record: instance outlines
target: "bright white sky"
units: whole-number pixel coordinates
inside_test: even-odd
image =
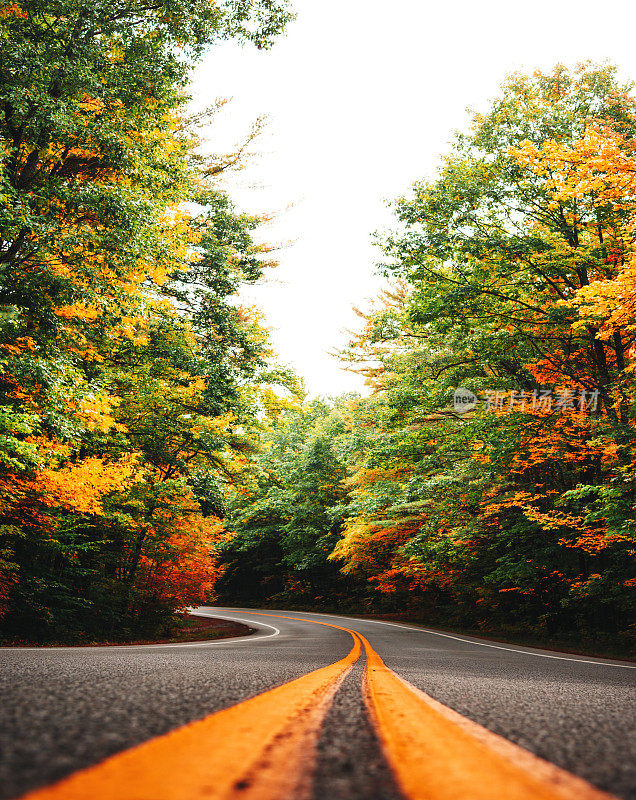
[[[369,241],[371,232],[392,222],[384,201],[403,195],[414,180],[433,175],[441,154],[446,151],[454,130],[467,126],[467,106],[483,110],[507,74],[516,70],[550,69],[557,61],[570,65],[587,59],[616,62],[625,77],[636,77],[635,6],[630,0],[535,0],[531,3],[515,3],[508,0],[391,0],[294,0],[297,19],[270,52],[226,43],[213,49],[195,73],[192,94],[197,107],[210,103],[217,97],[233,97],[210,132],[211,147],[217,151],[229,150],[261,113],[269,115],[269,126],[255,148],[261,153],[251,166],[233,177],[231,191],[238,205],[251,212],[277,212],[265,233],[268,240],[288,244],[278,254],[281,265],[274,280],[248,293],[264,310],[281,361],[294,365],[312,394],[334,394],[363,388],[361,379],[342,370],[328,352],[346,342],[345,330],[360,323],[351,308],[376,295],[381,283],[373,271],[379,255]]]

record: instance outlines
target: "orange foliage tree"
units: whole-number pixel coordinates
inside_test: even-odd
[[[634,327],[633,302],[635,101],[609,68],[584,65],[572,74],[560,66],[549,74],[513,75],[488,114],[475,116],[473,131],[460,137],[434,183],[416,183],[410,196],[395,203],[400,228],[382,238],[387,273],[400,279],[399,288],[366,318],[364,328],[343,355],[350,367],[366,375],[375,395],[358,403],[357,426],[371,432],[363,459],[355,465],[356,482],[368,488],[351,505],[352,514],[334,554],[350,572],[358,570],[391,597],[396,608],[412,607],[417,593],[429,613],[486,627],[524,625],[559,633],[600,631],[629,636],[629,614],[633,614],[634,490]],[[476,403],[464,409],[453,403],[457,387],[474,392]],[[374,483],[381,470],[404,477]],[[436,611],[424,602],[434,588]]]

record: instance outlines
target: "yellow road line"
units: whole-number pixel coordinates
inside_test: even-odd
[[[365,676],[365,699],[389,763],[403,793],[411,800],[608,800],[610,796],[596,789],[583,780],[537,757],[458,714],[409,684],[389,669],[364,637],[358,633],[364,644],[367,656]]]
[[[230,800],[238,797],[252,800],[300,800],[309,793],[312,768],[315,762],[315,745],[324,715],[337,688],[360,655],[361,647],[359,638],[352,632],[354,644],[349,654],[339,661],[310,673],[288,683],[116,755],[97,765],[76,773],[54,785],[29,793],[23,800],[171,800]]]
[[[320,724],[339,685],[359,657],[363,641],[366,652],[365,701],[397,783],[408,800],[616,800],[586,782],[516,746],[434,700],[389,670],[364,636],[346,627],[304,618],[251,611],[255,615],[309,622],[345,631],[355,639],[351,652],[342,660],[120,754],[51,786],[26,795],[23,800],[210,800],[303,800],[309,796]]]

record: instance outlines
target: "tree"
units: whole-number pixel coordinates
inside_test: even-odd
[[[273,380],[265,334],[254,311],[238,308],[235,296],[242,282],[257,280],[270,261],[251,236],[259,221],[236,211],[218,181],[227,161],[201,160],[191,122],[185,113],[187,77],[192,64],[208,45],[228,37],[268,47],[290,18],[286,4],[268,0],[254,2],[127,4],[90,0],[74,4],[63,1],[4,5],[0,45],[1,101],[0,276],[0,490],[4,498],[0,522],[6,631],[40,638],[90,636],[130,632],[156,613],[156,628],[202,593],[216,573],[212,556],[222,504],[221,485],[232,480],[247,445],[241,431],[254,424],[259,386]],[[91,616],[99,605],[103,624]]]
[[[395,203],[399,227],[381,240],[388,263],[386,270],[406,285],[368,317],[365,328],[345,354],[354,369],[362,365],[377,395],[360,403],[360,423],[377,431],[356,478],[353,513],[333,557],[342,558],[346,570],[361,570],[385,592],[400,592],[400,602],[413,602],[413,589],[457,621],[500,626],[516,621],[553,630],[615,630],[631,608],[629,554],[633,544],[633,331],[628,323],[627,276],[632,237],[628,210],[631,139],[634,129],[634,99],[615,80],[613,69],[585,66],[573,75],[560,66],[551,73],[511,77],[488,114],[476,117],[472,133],[459,136],[436,181],[416,183],[410,196]],[[452,407],[453,391],[461,385],[483,396],[499,393],[497,404],[485,400],[480,410],[463,416]],[[551,396],[552,409],[530,401],[544,394]],[[599,396],[598,409],[579,399]]]
[[[218,592],[222,598],[252,602],[270,601],[278,596],[313,602],[327,602],[327,596],[344,590],[336,567],[327,559],[336,543],[341,528],[342,506],[346,502],[347,492],[343,482],[347,472],[337,450],[345,430],[337,412],[323,402],[316,401],[305,406],[296,405],[275,414],[261,436],[260,451],[251,469],[251,477],[244,490],[235,493],[227,523],[232,536],[221,548],[221,561],[227,568],[218,585]]]

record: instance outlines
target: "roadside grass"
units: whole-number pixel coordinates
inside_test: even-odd
[[[31,647],[35,646],[44,648],[51,647],[87,647],[130,646],[156,644],[172,644],[205,641],[246,636],[255,633],[256,629],[244,624],[220,619],[196,616],[186,613],[176,615],[171,631],[161,638],[136,638],[74,642],[62,641],[51,641],[44,644],[25,640],[0,640],[0,647]]]

